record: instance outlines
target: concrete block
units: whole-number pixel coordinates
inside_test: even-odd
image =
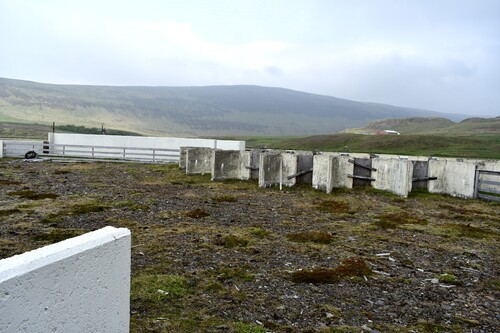
[[[288,179],[286,177],[297,173],[297,155],[292,153],[266,152],[265,153],[261,153],[259,167],[259,187],[264,188],[273,186],[281,183],[284,186],[293,186],[296,182],[296,178]]]
[[[129,332],[130,290],[130,263],[131,245],[130,230],[122,228],[106,227],[105,228],[19,255],[0,260],[0,332]]]
[[[179,168],[182,170],[186,170],[186,162],[187,150],[190,148],[194,148],[192,147],[180,147],[179,162]]]
[[[242,180],[259,179],[259,170],[261,150],[251,150],[247,151],[241,153],[242,164],[241,177]]]
[[[429,177],[437,177],[437,180],[429,180],[428,189],[430,193],[436,193],[447,194],[458,197],[467,198],[472,198],[474,193],[474,186],[476,162],[459,159],[431,159],[429,162]]]
[[[339,155],[332,158],[331,165],[331,178],[329,188],[331,189],[326,193],[330,193],[332,188],[345,188],[352,189],[354,183],[352,178],[347,175],[353,175],[354,171],[354,164],[349,162],[350,156],[343,156]]]
[[[211,173],[212,169],[212,160],[213,156],[212,152],[212,148],[201,148],[198,147],[194,148],[188,148],[186,151],[186,174],[206,174]]]
[[[486,160],[482,161],[477,164],[477,169],[482,170],[496,171],[500,171],[500,160]]]
[[[330,154],[325,154],[321,153],[321,154],[313,156],[313,167],[312,184],[313,188],[322,191],[329,193],[331,192],[331,178],[332,160],[334,156]]]
[[[371,182],[372,187],[391,192],[402,197],[407,197],[412,187],[413,165],[411,161],[404,159],[380,158],[372,158],[372,167],[378,170],[372,172],[372,176],[375,180]]]
[[[3,146],[3,140],[0,140],[0,158],[3,158],[4,157]]]
[[[212,152],[212,161],[213,159],[211,175],[212,173],[212,181],[220,181],[230,179],[242,179],[242,154],[239,150],[235,151],[230,151],[214,149]]]
[[[353,188],[353,179],[347,176],[354,174],[354,164],[349,162],[350,157],[346,155],[342,156],[339,154],[323,154],[319,155],[314,155],[313,161],[312,187],[330,194],[333,188]]]

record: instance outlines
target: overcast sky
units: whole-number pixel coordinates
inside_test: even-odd
[[[369,101],[455,113],[500,116],[500,0],[182,0],[42,0],[0,0],[0,77],[15,78],[47,83],[111,85],[186,86],[250,84],[281,87],[361,101]]]

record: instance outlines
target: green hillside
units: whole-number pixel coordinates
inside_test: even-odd
[[[360,134],[363,133],[373,133],[377,131],[390,130],[395,130],[402,134],[414,134],[421,135],[425,134],[432,135],[460,136],[469,135],[500,135],[500,117],[492,118],[468,118],[457,123],[445,118],[433,117],[414,117],[402,119],[386,119],[373,121],[363,128],[348,129],[343,132]]]
[[[421,116],[444,117],[456,120],[464,119],[463,115],[442,114],[430,111],[380,104],[359,102],[279,88],[252,86],[169,87],[133,87],[87,86],[42,84],[32,82],[0,78],[0,121],[11,121],[50,124],[54,121],[60,124],[70,124],[99,127],[104,123],[106,127],[148,134],[189,136],[238,135],[268,136],[307,135],[336,132],[346,128],[363,126],[376,119],[413,117]]]
[[[345,147],[351,152],[378,153],[408,155],[441,156],[472,158],[500,159],[500,117],[492,118],[469,118],[458,123],[442,118],[418,118],[414,117],[406,119],[389,119],[371,122],[367,127],[347,130],[352,132],[338,134],[292,137],[249,137],[241,136],[232,138],[246,141],[247,147],[260,148],[290,149],[314,151],[344,151]],[[399,131],[402,135],[375,135],[371,133],[388,129]]]

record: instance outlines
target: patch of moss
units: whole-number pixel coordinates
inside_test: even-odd
[[[391,213],[377,216],[378,221],[374,223],[378,227],[386,229],[392,229],[396,228],[401,225],[406,224],[422,225],[426,225],[429,223],[426,219],[411,215],[405,212],[401,212],[399,213]]]
[[[55,170],[54,173],[56,175],[60,175],[67,174],[71,173],[71,170],[63,169],[59,169],[61,170]]]
[[[454,275],[452,274],[444,273],[439,276],[439,281],[443,283],[452,284],[459,284],[458,278]]]
[[[372,271],[364,260],[360,258],[350,258],[344,260],[341,264],[335,268],[316,268],[312,270],[303,270],[292,273],[292,281],[298,283],[335,283],[345,278],[354,277],[361,277],[373,275]]]
[[[18,213],[19,213],[22,211],[16,208],[13,209],[1,210],[0,211],[0,216],[7,216],[12,215]]]
[[[8,192],[7,195],[12,196],[16,196],[27,199],[32,200],[54,199],[55,199],[60,196],[59,195],[54,193],[37,193],[31,190],[19,190],[21,191],[16,191]]]
[[[132,276],[131,291],[131,299],[135,301],[147,303],[161,303],[163,300],[171,298],[179,298],[187,294],[188,290],[188,286],[184,277],[176,275],[154,274],[145,274],[133,277]]]
[[[228,248],[241,247],[245,247],[247,246],[249,242],[247,239],[233,235],[226,235],[228,236],[223,236],[217,237],[217,238],[214,242],[214,244]]]
[[[107,205],[102,204],[95,202],[87,202],[89,203],[84,203],[78,204],[74,206],[70,209],[69,213],[73,215],[78,215],[90,213],[95,212],[102,212],[105,210],[111,208]]]
[[[464,225],[466,224],[445,224],[445,228],[458,237],[477,238],[486,238],[491,237],[497,234],[497,233],[493,231],[489,231],[478,227],[473,226],[470,224]]]
[[[31,238],[34,241],[42,241],[51,244],[59,242],[69,238],[75,237],[83,234],[86,231],[79,229],[53,229],[49,231],[44,233],[32,235]]]
[[[7,179],[0,179],[0,185],[16,185],[20,184],[20,182]]]
[[[207,217],[211,215],[205,210],[200,208],[198,208],[194,209],[194,210],[186,212],[185,215],[186,217],[195,218],[197,219]]]
[[[288,233],[287,238],[292,241],[304,243],[307,242],[311,242],[323,244],[328,244],[332,242],[333,238],[331,234],[327,232],[323,231],[305,231],[296,233],[289,234]]]
[[[237,197],[230,195],[219,195],[221,196],[212,197],[211,199],[212,201],[221,202],[236,202],[238,201]]]
[[[248,270],[243,267],[224,267],[218,270],[217,280],[221,281],[225,281],[233,279],[239,279],[245,281],[252,281],[254,278],[254,274],[248,272]]]
[[[268,235],[269,237],[270,232],[266,230],[256,227],[252,227],[254,228],[250,228],[250,234],[252,234],[254,236],[262,239],[267,237]]]

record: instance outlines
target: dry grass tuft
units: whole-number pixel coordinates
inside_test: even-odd
[[[372,275],[373,273],[364,260],[359,258],[350,258],[343,261],[342,264],[335,268],[318,268],[311,270],[305,270],[297,271],[292,274],[292,281],[298,283],[335,283],[345,278],[352,277],[362,277]]]
[[[207,217],[211,215],[205,210],[203,209],[197,208],[193,210],[186,212],[185,215],[186,217],[195,218],[197,219]]]
[[[333,200],[325,200],[318,204],[317,207],[319,210],[331,213],[348,213],[349,211],[349,204],[345,202]]]
[[[406,224],[411,224],[426,225],[429,223],[426,219],[415,216],[404,212],[398,213],[393,213],[381,215],[377,216],[378,220],[374,224],[381,228],[388,229],[392,229],[396,228],[401,225]]]

